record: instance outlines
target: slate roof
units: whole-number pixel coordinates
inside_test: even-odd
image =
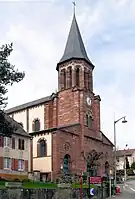
[[[14,132],[15,134],[27,137],[31,137],[31,136],[27,134],[27,133],[17,121],[16,121],[5,113],[4,116],[6,121],[10,123],[14,130],[13,134]]]
[[[74,58],[75,59],[84,59],[86,61],[94,68],[94,66],[90,60],[89,59],[86,52],[85,48],[80,32],[76,19],[75,15],[74,14],[70,30],[67,41],[64,53],[61,59],[57,65],[57,68],[56,68],[58,71],[58,65],[64,62]]]
[[[123,157],[124,155],[128,156],[132,156],[132,155],[135,151],[135,149],[129,149],[125,150],[120,150],[116,151],[116,156],[119,157]]]
[[[34,106],[39,105],[51,100],[51,96],[46,96],[48,97],[45,97],[32,101],[18,106],[5,110],[5,113],[9,114],[19,111],[29,108]]]

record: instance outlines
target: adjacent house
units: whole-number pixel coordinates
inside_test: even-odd
[[[133,162],[135,162],[135,149],[129,149],[125,150],[119,150],[116,152],[117,162],[117,170],[123,170],[124,168],[124,163],[125,157],[127,157],[129,164],[130,168]]]
[[[9,116],[5,114],[5,120],[7,120],[9,122],[13,129],[13,132],[11,133],[11,137],[6,137],[0,136],[0,178],[5,179],[16,180],[20,180],[27,179],[28,177],[28,172],[32,172],[32,141],[30,135],[29,136],[19,123],[17,123],[14,119]]]

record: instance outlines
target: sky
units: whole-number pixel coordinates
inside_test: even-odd
[[[129,148],[135,148],[135,77],[135,0],[76,0],[76,16],[78,23],[89,58],[95,66],[94,73],[94,92],[101,95],[101,129],[106,136],[113,141],[113,129],[114,115],[116,120],[126,115],[128,122],[124,124],[120,122],[116,123],[117,145],[120,149],[124,149],[127,143]],[[14,50],[9,60],[21,71],[25,71],[26,75],[23,81],[9,88],[8,97],[8,108],[49,95],[57,89],[57,83],[58,85],[56,66],[62,56],[69,31],[73,15],[73,9],[72,0],[53,0],[23,1],[19,0],[13,1],[0,1],[0,45],[13,42],[14,46]]]

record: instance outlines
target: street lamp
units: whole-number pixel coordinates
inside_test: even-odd
[[[119,119],[114,121],[114,173],[115,175],[114,180],[114,184],[116,188],[116,123],[117,123],[122,120],[122,123],[127,123],[126,116],[124,116],[120,118]]]
[[[63,164],[61,164],[60,169],[63,170]]]

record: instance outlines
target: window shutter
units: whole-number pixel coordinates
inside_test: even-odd
[[[40,143],[37,143],[37,157],[40,157]]]
[[[15,160],[16,159],[12,158],[12,168],[11,166],[12,170],[15,170]]]
[[[16,138],[12,137],[12,149],[15,149],[15,139]]]
[[[18,149],[21,149],[21,140],[19,138],[18,143]]]
[[[15,168],[14,166],[15,170],[18,170],[18,159],[13,160],[15,161]]]
[[[3,157],[0,157],[0,169],[3,169],[4,165],[3,166],[4,161],[3,163],[4,160]]]
[[[24,150],[24,140],[20,140],[22,141],[22,146],[21,150]]]
[[[27,173],[28,169],[28,160],[25,160],[25,170]]]
[[[4,142],[3,144],[4,140],[3,136],[0,136],[0,147],[3,147]]]

